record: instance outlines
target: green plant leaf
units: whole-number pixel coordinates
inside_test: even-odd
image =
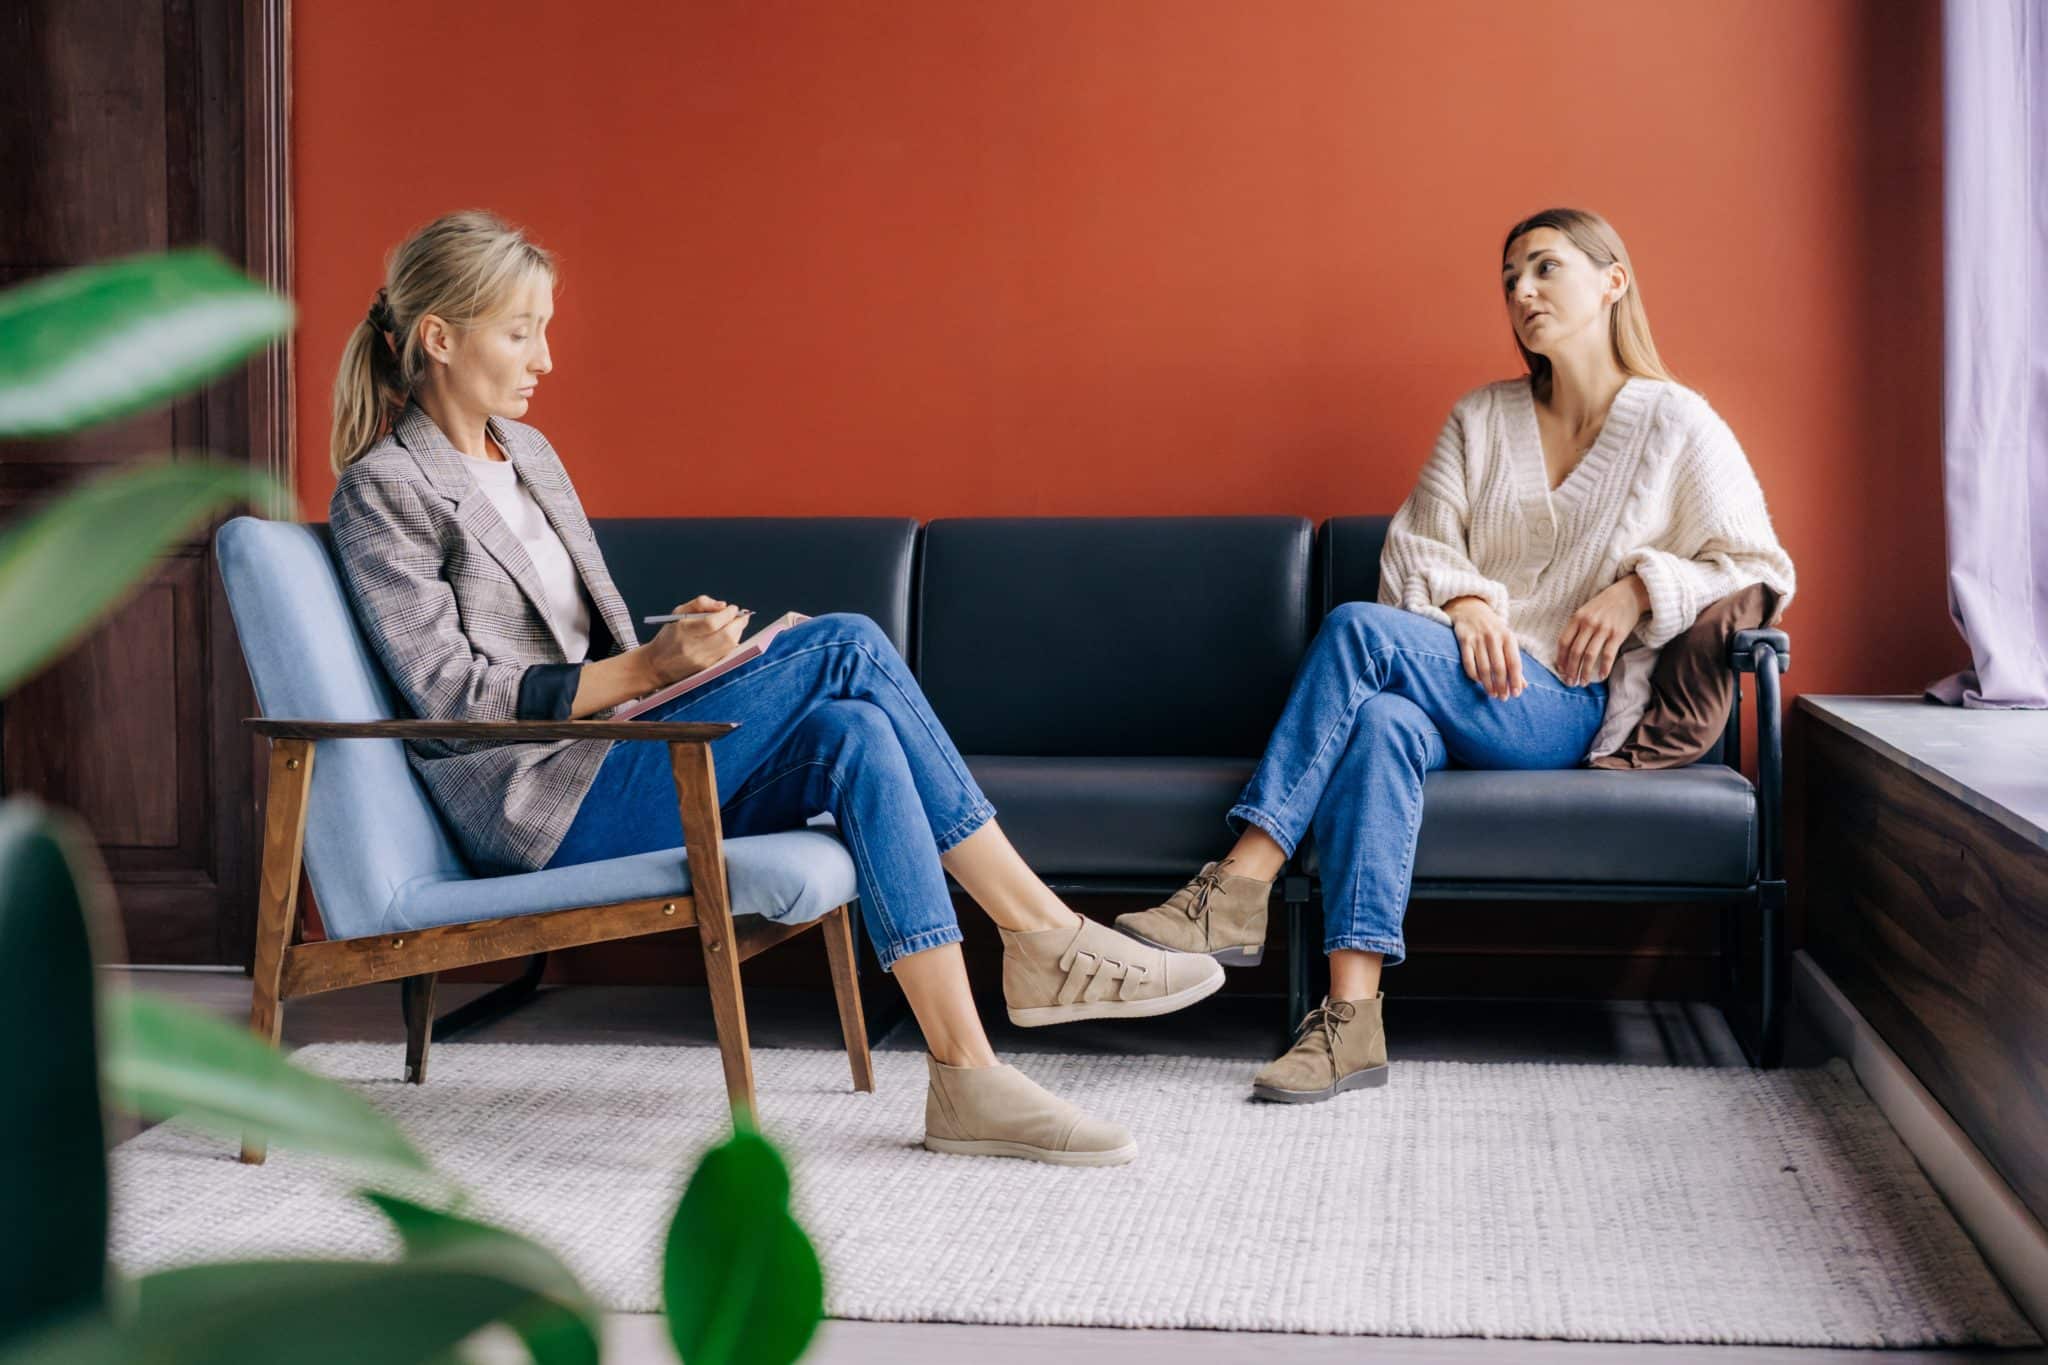
[[[685,1365],[787,1365],[801,1357],[823,1315],[823,1274],[811,1243],[788,1210],[789,1178],[781,1156],[766,1138],[742,1126],[729,1141],[706,1152],[685,1190],[669,1230],[664,1259],[663,1287],[670,1335]]]
[[[164,460],[128,467],[72,488],[0,534],[0,697],[7,694],[83,636],[99,617],[127,595],[153,558],[213,511],[237,501],[277,504],[284,496],[272,480],[250,467],[212,460]]]
[[[0,293],[0,438],[56,435],[134,412],[182,394],[232,366],[292,326],[292,304],[248,278],[210,250],[194,249],[127,258],[54,274]]]
[[[112,1321],[97,1311],[66,1319],[23,1336],[11,1338],[0,1348],[0,1365],[112,1365],[116,1362],[132,1365],[141,1358],[127,1354],[122,1334]]]
[[[283,1145],[351,1158],[365,1163],[412,1172],[431,1171],[429,1165],[390,1119],[342,1084],[297,1068],[251,1033],[198,1010],[147,993],[109,993],[104,1015],[106,1054],[102,1069],[110,1103],[127,1111],[156,1119],[182,1115],[232,1136],[247,1135]]]
[[[0,804],[0,1029],[9,1040],[0,1069],[10,1117],[0,1124],[0,1322],[0,1342],[40,1322],[98,1306],[105,1291],[108,1208],[104,1135],[95,1048],[93,916],[104,914],[104,883],[89,841],[73,820],[24,799]]]
[[[507,1230],[437,1210],[385,1193],[365,1191],[361,1194],[386,1214],[404,1241],[408,1256],[444,1266],[474,1265],[483,1269],[500,1270],[509,1263],[524,1266],[520,1281],[542,1291],[544,1296],[504,1320],[523,1340],[536,1365],[595,1365],[599,1358],[600,1327],[597,1310],[573,1275],[550,1250]]]
[[[478,1330],[551,1302],[548,1287],[525,1281],[530,1259],[512,1254],[494,1262],[489,1252],[472,1250],[461,1262],[409,1257],[396,1262],[264,1261],[205,1265],[164,1272],[139,1281],[132,1317],[81,1319],[24,1342],[0,1358],[0,1365],[336,1365],[419,1365],[446,1360],[452,1348]]]

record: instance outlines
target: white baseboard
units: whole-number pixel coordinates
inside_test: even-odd
[[[1972,1142],[1812,958],[1803,949],[1793,955],[1792,983],[1794,991],[1833,1050],[1850,1062],[1866,1092],[1883,1112],[2023,1313],[2048,1338],[2048,1233]]]

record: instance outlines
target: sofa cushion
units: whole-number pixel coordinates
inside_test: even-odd
[[[1125,877],[1183,881],[1229,846],[1231,837],[1223,818],[1250,777],[1254,764],[1252,759],[1023,757],[968,755],[969,768],[994,806],[1002,829],[1032,868],[1046,878]]]
[[[663,614],[701,593],[755,610],[754,623],[762,625],[791,610],[815,616],[833,612],[860,613],[873,619],[907,658],[910,650],[910,592],[917,524],[909,518],[786,517],[782,518],[671,518],[599,518],[591,524],[607,565],[643,641],[659,628],[642,625],[643,616]]]
[[[1755,881],[1756,809],[1754,789],[1739,772],[1717,763],[1662,770],[1619,772],[1601,770],[1519,771],[1438,770],[1427,775],[1414,874],[1417,881],[1570,882],[1740,887]],[[1322,875],[1312,841],[1303,861],[1310,874]]]
[[[1415,874],[1418,880],[1744,886],[1755,880],[1755,792],[1741,774],[1718,764],[1625,774],[1582,769],[1547,772],[1436,771],[1427,776]],[[1252,774],[1253,760],[1156,757],[1109,759],[967,755],[968,766],[996,809],[999,823],[1028,864],[1048,878],[1113,877],[1184,879],[1228,849],[1232,838],[1223,820]],[[1304,841],[1302,867],[1313,876],[1321,873],[1313,839]]]
[[[1057,756],[1255,756],[1261,751],[1310,637],[1310,523],[1287,517],[968,519],[934,521],[927,527],[918,578],[917,667],[926,694],[963,752]]]

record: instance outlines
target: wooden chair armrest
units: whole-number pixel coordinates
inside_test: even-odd
[[[711,742],[738,728],[734,723],[703,722],[699,723],[644,721],[522,721],[476,722],[409,720],[342,722],[263,718],[247,718],[244,723],[255,733],[271,739],[302,739],[307,740],[371,738],[524,741],[582,740]]]

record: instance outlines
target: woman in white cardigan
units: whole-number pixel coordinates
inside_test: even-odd
[[[1609,683],[1620,650],[1648,659],[1716,600],[1758,581],[1776,590],[1778,620],[1794,592],[1794,568],[1774,534],[1761,490],[1734,435],[1700,395],[1679,385],[1659,362],[1626,248],[1608,223],[1590,212],[1553,208],[1514,225],[1500,262],[1505,309],[1529,373],[1471,391],[1457,402],[1413,491],[1392,519],[1382,557],[1379,602],[1337,607],[1314,640],[1258,770],[1227,817],[1237,843],[1161,906],[1118,918],[1119,928],[1148,942],[1242,966],[1261,957],[1271,883],[1311,830],[1321,858],[1331,993],[1304,1021],[1290,1050],[1255,1076],[1253,1094],[1273,1101],[1312,1102],[1387,1081],[1380,970],[1405,958],[1402,932],[1426,772],[1437,768],[1556,769],[1584,763],[1608,716],[1640,712],[1649,670],[1631,666]]]

